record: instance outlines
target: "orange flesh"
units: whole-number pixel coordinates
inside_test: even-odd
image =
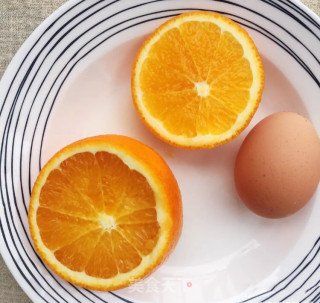
[[[143,93],[143,104],[154,118],[162,122],[164,126],[170,133],[190,138],[200,135],[212,134],[217,135],[224,133],[233,126],[238,116],[245,108],[249,100],[253,77],[249,61],[243,57],[244,53],[242,46],[230,32],[223,31],[216,25],[210,22],[189,21],[167,31],[152,45],[144,62],[139,76],[141,89]]]
[[[152,251],[158,240],[159,230],[154,193],[145,177],[136,171],[131,169],[120,159],[116,156],[107,152],[98,152],[94,154],[89,152],[82,152],[74,155],[62,162],[58,168],[52,170],[40,192],[39,205],[37,212],[37,221],[43,243],[52,251],[57,259],[64,265],[74,271],[83,272],[93,277],[110,278],[118,274],[127,272],[138,266],[141,262],[143,257]]]

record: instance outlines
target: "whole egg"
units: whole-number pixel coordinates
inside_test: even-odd
[[[271,115],[264,119],[255,126],[247,136],[241,146],[236,159],[234,170],[234,176],[236,188],[241,199],[248,208],[255,213],[261,216],[271,218],[278,218],[287,216],[296,212],[304,206],[310,199],[314,193],[318,185],[320,177],[320,142],[319,137],[315,129],[309,120],[299,114],[291,112],[279,112]]]

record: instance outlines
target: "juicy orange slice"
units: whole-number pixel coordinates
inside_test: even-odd
[[[70,282],[86,288],[100,290],[111,290],[126,286],[133,281],[143,278],[164,261],[177,243],[182,228],[182,211],[180,191],[172,172],[162,158],[153,150],[139,142],[124,136],[107,135],[83,139],[64,148],[52,157],[40,172],[33,189],[29,209],[29,224],[32,238],[38,253],[48,266],[60,276]]]
[[[209,148],[229,141],[238,135],[248,124],[256,111],[260,101],[264,85],[264,71],[260,56],[252,40],[246,31],[236,23],[218,13],[200,12],[184,13],[171,19],[159,27],[143,44],[136,58],[132,71],[132,95],[135,106],[144,123],[161,139],[175,146],[187,148]]]

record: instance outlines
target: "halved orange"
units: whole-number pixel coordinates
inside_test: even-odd
[[[40,172],[32,191],[29,209],[29,223],[31,235],[38,254],[52,270],[67,281],[86,288],[98,290],[114,290],[125,286],[146,276],[165,260],[174,248],[181,233],[182,221],[182,209],[180,192],[175,177],[165,162],[154,150],[135,140],[127,137],[114,135],[105,135],[93,137],[78,141],[64,148],[52,157]]]
[[[143,44],[137,55],[132,71],[132,94],[134,103],[138,113],[145,124],[161,139],[175,146],[186,148],[209,148],[229,141],[238,135],[248,124],[256,111],[261,99],[264,83],[264,71],[262,61],[253,41],[248,34],[241,26],[224,16],[216,13],[204,12],[192,12],[179,15],[162,24]]]

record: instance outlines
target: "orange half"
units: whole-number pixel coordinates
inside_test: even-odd
[[[32,191],[29,209],[29,223],[32,240],[39,255],[52,270],[67,281],[86,288],[98,290],[114,290],[125,286],[148,275],[167,258],[175,246],[181,233],[182,221],[182,209],[180,192],[176,181],[171,171],[165,162],[154,150],[135,140],[123,136],[105,135],[85,139],[74,143],[64,148],[52,157],[40,172]]]
[[[264,83],[264,71],[261,58],[253,41],[245,30],[241,26],[224,16],[216,13],[202,12],[192,12],[179,15],[171,19],[157,28],[143,44],[137,55],[132,71],[132,94],[135,107],[143,122],[161,139],[175,146],[186,148],[209,148],[229,141],[238,135],[248,124],[256,111],[261,99]]]

